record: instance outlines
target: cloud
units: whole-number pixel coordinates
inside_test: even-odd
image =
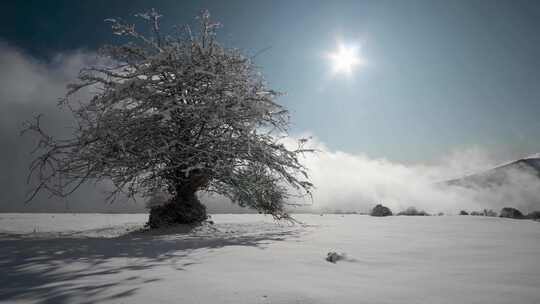
[[[27,204],[23,204],[27,190],[26,179],[28,172],[28,166],[32,158],[30,152],[35,146],[34,138],[30,136],[19,136],[24,122],[41,113],[43,113],[43,126],[53,134],[58,136],[67,135],[70,126],[74,124],[70,114],[57,107],[58,100],[65,95],[67,83],[74,80],[81,68],[96,61],[97,57],[94,53],[79,51],[59,54],[47,62],[40,61],[26,54],[22,51],[4,43],[0,43],[0,148],[0,167],[2,171],[0,178],[0,212],[54,212],[67,211],[92,212],[124,212],[136,210],[143,210],[143,204],[123,203],[118,203],[111,205],[105,202],[104,186],[87,185],[68,199],[49,198],[46,194],[40,195],[33,201]]]
[[[324,211],[351,211],[368,212],[376,203],[382,203],[397,212],[411,206],[431,212],[442,212],[456,214],[460,209],[471,210],[493,209],[497,211],[504,206],[513,206],[528,211],[540,208],[538,197],[540,193],[540,181],[535,173],[522,170],[511,170],[508,174],[508,183],[495,189],[450,187],[442,185],[440,182],[493,168],[502,161],[487,151],[477,147],[453,151],[430,166],[425,164],[406,165],[383,159],[376,159],[361,155],[332,150],[315,138],[310,145],[320,152],[305,157],[303,162],[308,167],[312,181],[316,186],[313,197],[313,202],[310,206],[299,210]]]

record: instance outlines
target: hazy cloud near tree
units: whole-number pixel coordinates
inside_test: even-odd
[[[76,52],[56,55],[50,62],[41,62],[6,44],[0,44],[0,166],[2,170],[0,177],[0,211],[65,211],[69,210],[78,211],[126,211],[134,209],[134,204],[121,204],[109,205],[103,201],[103,189],[98,189],[91,185],[85,187],[66,200],[40,195],[31,203],[23,204],[24,198],[27,190],[26,179],[29,164],[32,158],[30,153],[35,146],[34,138],[30,136],[19,136],[24,122],[41,113],[43,114],[43,125],[53,134],[61,136],[68,134],[69,128],[73,123],[70,116],[57,106],[59,99],[66,93],[66,84],[73,81],[82,67],[96,61],[97,57],[94,53]]]
[[[366,156],[331,150],[315,138],[310,144],[321,152],[306,157],[305,161],[316,187],[313,203],[298,210],[320,211],[346,210],[367,211],[377,203],[382,203],[396,211],[412,206],[431,212],[443,211],[456,213],[461,209],[473,210],[487,208],[499,209],[503,206],[514,206],[526,210],[540,209],[535,201],[540,189],[538,179],[526,172],[514,172],[510,184],[495,191],[472,189],[441,188],[435,183],[491,168],[503,160],[512,158],[496,157],[479,147],[453,151],[434,164],[405,165],[382,159],[374,159]],[[121,200],[111,205],[105,202],[105,185],[87,185],[65,200],[40,195],[36,200],[26,205],[22,204],[26,190],[26,177],[34,143],[32,137],[19,135],[24,121],[30,119],[39,113],[44,113],[43,125],[55,135],[67,135],[73,122],[68,114],[57,107],[57,102],[65,93],[67,83],[73,81],[82,67],[96,62],[96,55],[89,52],[74,52],[58,55],[49,62],[41,62],[8,45],[0,43],[0,167],[3,171],[0,175],[0,211],[39,211],[60,212],[64,211],[89,212],[115,212],[144,211],[144,203]],[[236,212],[244,210],[217,197],[202,199],[208,205],[210,212]]]
[[[496,211],[505,206],[514,206],[526,211],[540,209],[538,195],[540,191],[540,180],[532,172],[515,170],[509,172],[507,184],[496,189],[464,188],[444,186],[440,182],[493,168],[501,163],[501,160],[478,147],[454,151],[441,158],[437,164],[425,165],[405,165],[382,159],[376,159],[365,156],[328,149],[324,144],[314,140],[311,145],[321,152],[306,157],[305,163],[310,170],[312,181],[317,188],[314,192],[314,203],[309,209],[325,211],[354,211],[367,212],[379,202],[395,211],[400,211],[412,206],[430,212],[443,212],[455,214],[461,209],[472,210],[495,209]]]

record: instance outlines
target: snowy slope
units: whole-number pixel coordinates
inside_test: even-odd
[[[204,227],[188,233],[152,234],[134,232],[145,220],[145,215],[99,215],[37,214],[32,215],[0,214],[0,303],[337,303],[540,303],[540,262],[540,222],[483,217],[395,217],[379,218],[357,215],[296,215],[305,225],[276,224],[268,217],[257,215],[214,215],[215,225]],[[323,260],[330,249],[347,253],[349,259],[333,264]],[[32,226],[41,227],[34,234]]]
[[[455,186],[474,187],[478,187],[483,188],[500,186],[506,184],[511,184],[513,178],[514,180],[517,174],[522,173],[537,177],[537,182],[540,183],[540,159],[536,155],[521,159],[501,165],[489,170],[460,178],[447,181],[446,184]]]

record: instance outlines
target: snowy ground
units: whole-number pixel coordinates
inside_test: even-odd
[[[535,221],[464,216],[376,218],[358,215],[296,215],[305,225],[275,224],[270,218],[257,215],[213,215],[215,225],[197,229],[188,233],[180,231],[167,234],[152,234],[136,232],[146,219],[144,215],[48,214],[0,214],[0,303],[273,303],[540,303],[540,223]],[[349,258],[333,264],[324,259],[329,250],[345,252]]]

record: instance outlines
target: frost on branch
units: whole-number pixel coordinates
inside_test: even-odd
[[[102,47],[100,54],[110,64],[87,67],[80,72],[78,82],[70,85],[66,97],[60,104],[71,111],[78,126],[69,139],[57,139],[50,136],[41,128],[39,117],[26,128],[40,137],[37,149],[40,153],[32,164],[30,178],[38,182],[34,192],[29,195],[30,200],[42,189],[58,196],[67,196],[87,180],[111,180],[116,187],[109,198],[114,199],[121,191],[132,197],[137,194],[148,196],[161,191],[170,194],[172,198],[167,204],[153,208],[157,226],[162,225],[163,214],[168,214],[170,223],[199,221],[206,216],[204,208],[197,207],[192,221],[180,213],[198,203],[196,192],[202,190],[223,195],[242,206],[249,207],[278,218],[289,218],[283,207],[291,201],[291,190],[309,195],[312,186],[298,158],[301,153],[311,151],[303,148],[304,140],[295,151],[287,148],[278,140],[287,132],[288,112],[276,102],[279,93],[269,88],[251,61],[238,50],[224,47],[215,39],[219,24],[211,21],[208,12],[204,12],[198,17],[199,30],[195,33],[188,27],[172,36],[162,35],[159,23],[160,15],[153,10],[147,13],[137,15],[150,24],[153,37],[141,35],[133,25],[114,19],[107,19],[112,25],[113,32],[131,39],[126,45]],[[94,93],[89,101],[81,102],[75,97],[84,89]]]

